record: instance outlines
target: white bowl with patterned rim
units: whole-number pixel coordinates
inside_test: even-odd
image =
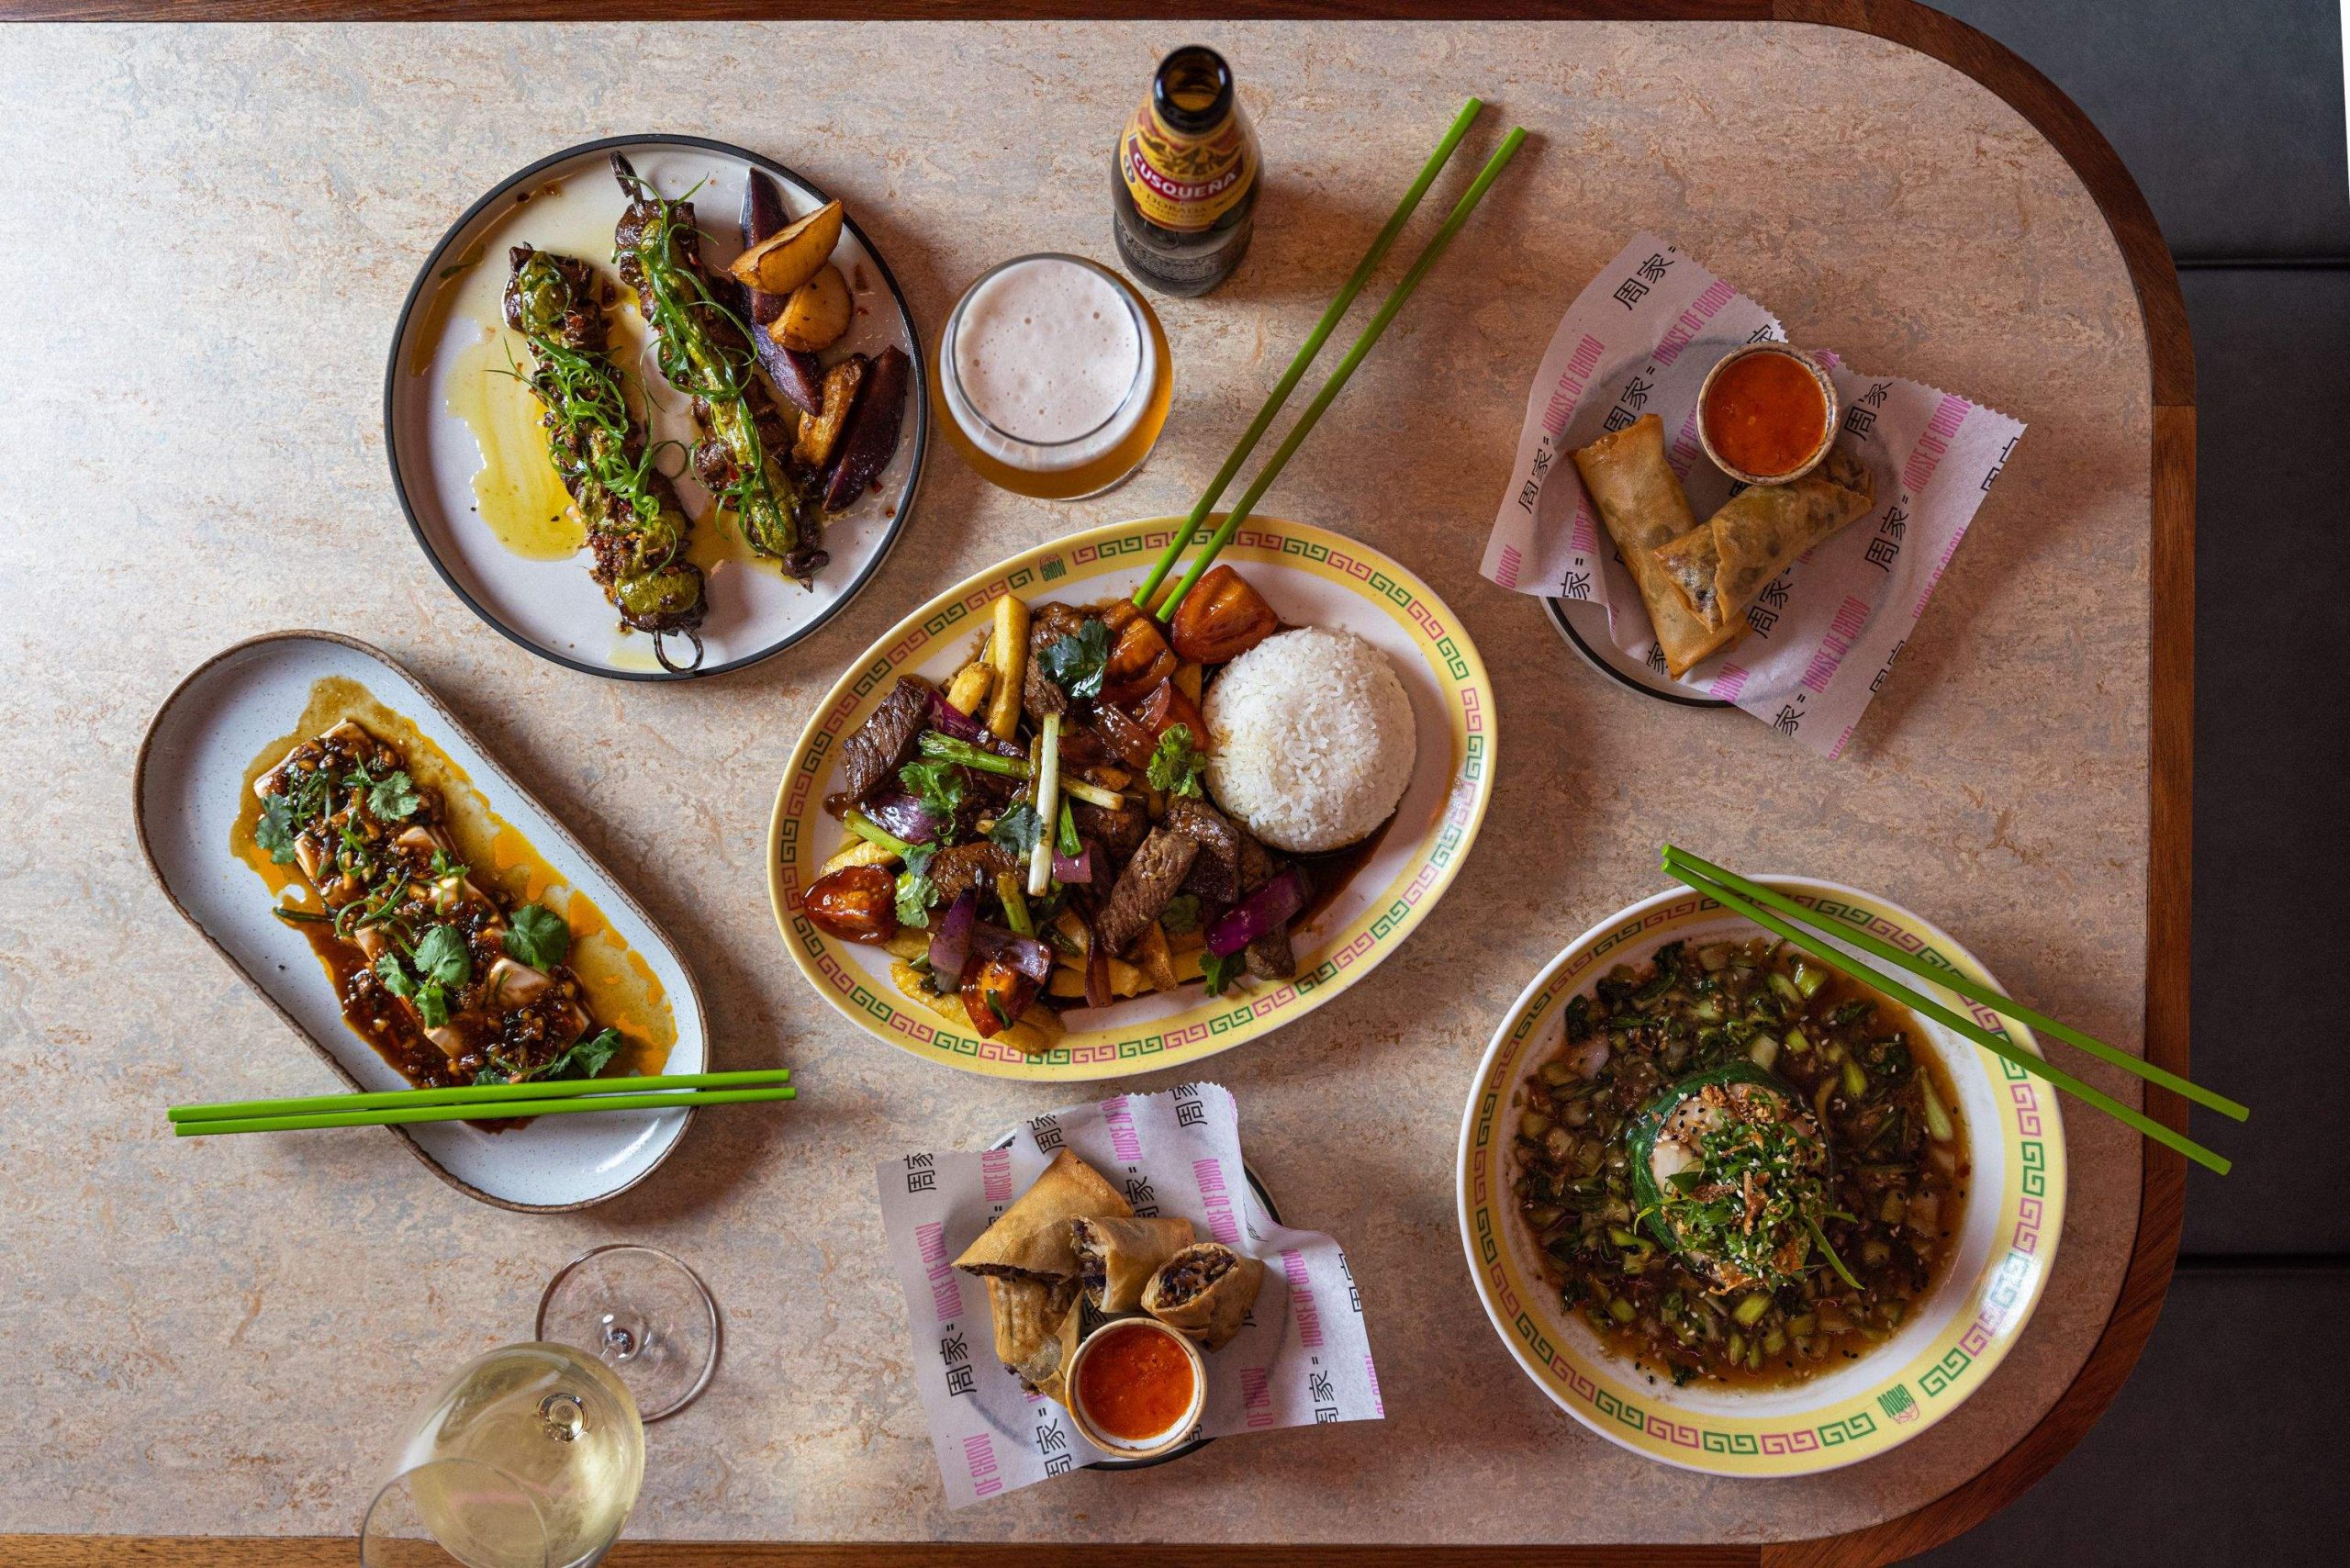
[[[803,732],[784,771],[771,821],[767,860],[771,902],[786,948],[820,994],[874,1037],[932,1060],[991,1076],[1079,1081],[1182,1066],[1257,1037],[1306,1014],[1360,980],[1409,935],[1450,885],[1481,825],[1492,791],[1494,730],[1490,682],[1475,647],[1453,613],[1417,577],[1372,547],[1311,525],[1252,517],[1217,560],[1240,570],[1289,624],[1345,628],[1389,655],[1413,704],[1419,741],[1414,772],[1391,824],[1362,867],[1328,904],[1293,934],[1300,972],[1293,981],[1210,998],[1200,984],[1064,1014],[1068,1033],[1049,1053],[1032,1058],[902,996],[890,980],[887,952],[827,937],[802,913],[800,896],[845,836],[822,802],[837,785],[839,747],[906,673],[942,684],[971,656],[1002,595],[1016,591],[1032,602],[1102,603],[1134,592],[1181,522],[1161,517],[1106,525],[1027,550],[950,588],[908,616],[848,667]]]
[[[1853,1362],[1798,1384],[1772,1388],[1675,1387],[1639,1371],[1561,1305],[1539,1271],[1534,1238],[1514,1209],[1514,1126],[1522,1082],[1561,1047],[1565,1005],[1618,964],[1640,965],[1669,941],[1741,939],[1758,929],[1710,899],[1676,886],[1609,916],[1570,944],[1521,993],[1494,1036],[1472,1084],[1460,1142],[1456,1206],[1471,1271],[1490,1320],[1521,1369],[1562,1409],[1614,1443],[1684,1469],[1740,1477],[1796,1476],[1833,1469],[1886,1452],[1943,1418],[1978,1387],[2019,1340],[2044,1288],[2061,1231],[2066,1187],[2062,1118],[2051,1086],[1928,1019],[1917,1019],[1922,1044],[1939,1057],[1960,1097],[1973,1169],[1954,1256],[1895,1337]],[[1995,988],[1990,973],[1947,933],[1889,901],[1837,884],[1787,875],[1757,879],[1816,912]],[[2038,1054],[2031,1033],[1929,981],[1912,981],[1944,1005]]]

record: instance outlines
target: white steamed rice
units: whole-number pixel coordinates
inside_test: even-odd
[[[1416,729],[1409,700],[1387,656],[1359,636],[1344,631],[1308,626],[1278,633],[1228,663],[1205,697],[1202,714],[1209,733],[1206,780],[1216,801],[1266,844],[1293,854],[1337,849],[1364,838],[1393,812],[1409,780],[1416,757]]]

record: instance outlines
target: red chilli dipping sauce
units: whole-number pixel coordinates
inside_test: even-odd
[[[1706,389],[1700,412],[1707,442],[1726,466],[1764,480],[1790,475],[1820,451],[1828,435],[1829,407],[1811,367],[1790,353],[1762,350],[1743,354],[1723,364]]]
[[[1149,1323],[1135,1322],[1110,1328],[1088,1352],[1079,1372],[1077,1394],[1092,1424],[1105,1434],[1130,1442],[1144,1442],[1169,1433],[1190,1409],[1195,1391],[1195,1374],[1190,1359],[1169,1333]]]

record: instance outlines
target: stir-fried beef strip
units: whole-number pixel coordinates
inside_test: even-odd
[[[1080,632],[1088,617],[1072,606],[1056,603],[1038,607],[1033,610],[1029,640],[1029,652],[1023,686],[1023,705],[1031,722],[1039,723],[1047,713],[1066,713],[1070,706],[1069,696],[1044,672],[1042,654],[1062,638]]]
[[[990,841],[982,841],[953,846],[939,852],[931,862],[928,873],[938,892],[940,904],[950,904],[966,890],[979,890],[983,894],[992,890],[998,873],[1021,871],[1024,863],[1022,857]]]
[[[1087,801],[1070,801],[1073,823],[1081,838],[1092,840],[1102,846],[1115,862],[1129,857],[1149,831],[1149,819],[1143,806],[1130,800],[1122,810],[1112,811]]]
[[[845,789],[826,799],[826,808],[837,815],[857,804],[878,786],[894,778],[899,768],[915,756],[916,742],[928,722],[930,687],[919,678],[904,676],[874,712],[843,745],[842,758]]]
[[[1249,944],[1243,952],[1247,971],[1257,980],[1283,980],[1295,977],[1296,963],[1288,924],[1284,923]]]
[[[1123,868],[1114,889],[1094,924],[1108,953],[1123,957],[1180,890],[1198,852],[1197,841],[1162,826],[1152,830]]]

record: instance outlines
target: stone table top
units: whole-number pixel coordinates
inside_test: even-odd
[[[465,1357],[527,1335],[543,1279],[586,1246],[623,1238],[671,1248],[704,1273],[726,1313],[726,1360],[699,1405],[651,1430],[638,1538],[1754,1540],[1859,1528],[1937,1497],[2016,1443],[2065,1387],[2108,1318],[2137,1222],[2137,1141],[2101,1116],[2070,1116],[2071,1201],[2052,1285],[2019,1349],[1963,1410],[1889,1457],[1800,1482],[1725,1483],[1651,1464],[1586,1432],[1521,1376],[1479,1309],[1452,1219],[1454,1144],[1471,1071],[1513,995],[1577,931],[1659,886],[1655,849],[1668,834],[1744,868],[1806,871],[1874,888],[1957,932],[2014,990],[2106,1039],[2138,1038],[2143,983],[2150,432],[2145,342],[2123,264],[2094,205],[2055,151],[1986,89],[1894,43],[1786,25],[1218,24],[1187,28],[1232,59],[1268,163],[1256,248],[1231,283],[1202,301],[1160,301],[1178,374],[1169,433],[1141,476],[1104,499],[1052,506],[987,489],[937,442],[917,517],[871,588],[820,635],[755,670],[684,687],[610,683],[544,664],[476,622],[420,558],[388,485],[378,403],[387,336],[418,263],[459,209],[514,168],[574,141],[654,129],[727,139],[784,160],[845,197],[888,256],[927,332],[986,263],[1047,248],[1112,258],[1105,157],[1171,33],[1165,26],[916,25],[17,29],[0,50],[14,136],[0,219],[18,315],[0,346],[11,525],[0,536],[0,765],[16,828],[0,839],[0,1249],[14,1392],[0,1436],[0,1530],[326,1534],[353,1529],[399,1413]],[[1493,103],[1463,170],[1513,121],[1534,140],[1266,503],[1376,543],[1448,598],[1493,666],[1501,765],[1483,842],[1428,924],[1373,977],[1293,1026],[1211,1064],[1241,1101],[1251,1156],[1294,1222],[1335,1233],[1356,1262],[1388,1411],[1384,1421],[1235,1439],[1139,1476],[1084,1473],[950,1515],[911,1380],[903,1304],[883,1261],[872,1166],[912,1148],[969,1146],[1078,1093],[951,1073],[861,1036],[809,991],[780,949],[762,886],[762,835],[783,759],[828,683],[907,608],[1013,551],[1097,521],[1183,510],[1463,95]],[[790,1065],[805,1096],[786,1113],[707,1115],[653,1181],[588,1212],[523,1215],[469,1202],[386,1134],[173,1143],[167,1103],[331,1091],[330,1074],[174,913],[140,860],[129,815],[132,761],[146,722],[180,676],[233,640],[292,625],[349,632],[406,662],[628,884],[695,958],[722,1066]],[[1824,762],[1738,712],[1681,711],[1630,692],[1580,664],[1530,600],[1483,582],[1475,567],[1544,342],[1566,301],[1637,229],[1668,237],[1778,309],[1796,337],[2003,408],[2032,427],[1843,760]]]

